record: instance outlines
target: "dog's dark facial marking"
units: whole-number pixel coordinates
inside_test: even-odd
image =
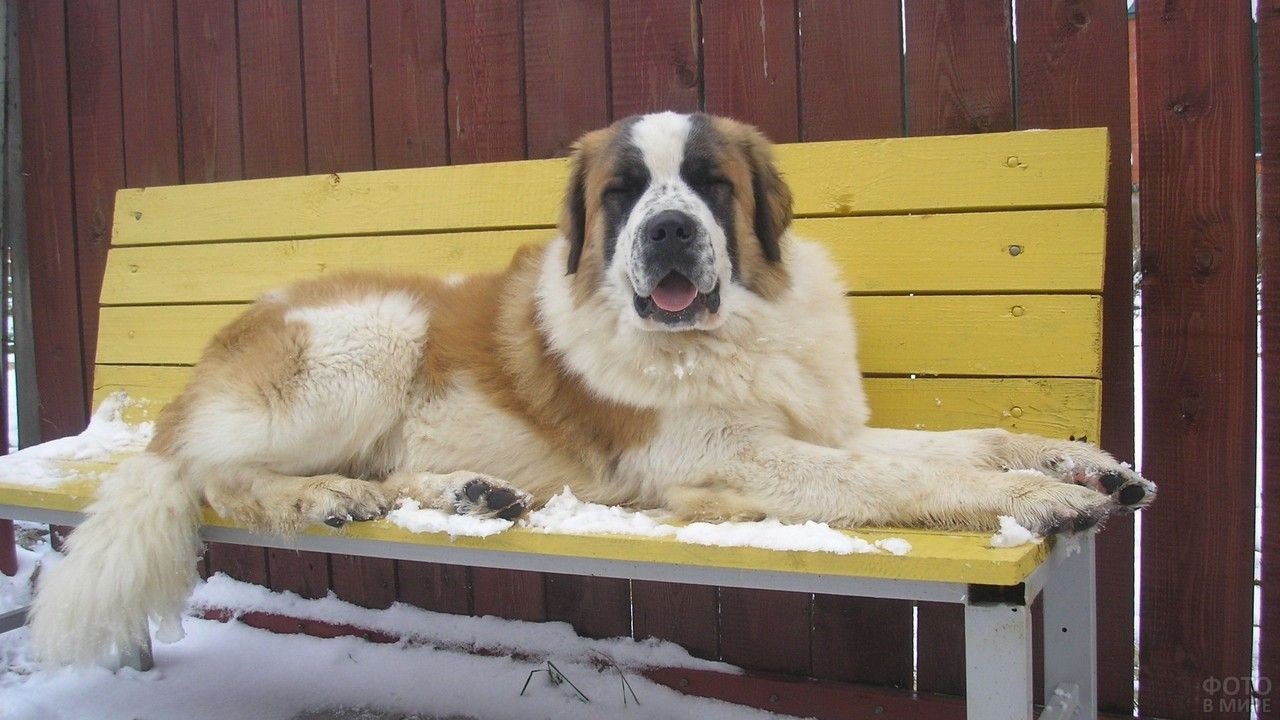
[[[691,124],[680,169],[681,177],[709,208],[716,222],[724,231],[727,251],[731,268],[731,277],[735,280],[740,278],[737,239],[735,229],[735,209],[734,186],[719,163],[727,148],[727,142],[716,130],[707,115],[699,113],[691,116]]]
[[[750,160],[755,210],[754,217],[755,233],[762,247],[765,258],[772,262],[779,262],[781,258],[781,238],[792,220],[792,199],[790,191],[763,149],[758,146],[745,149]]]
[[[567,274],[573,274],[577,272],[586,239],[586,194],[585,185],[586,181],[587,161],[580,150],[572,168],[569,188],[565,198],[566,218],[564,232],[570,247],[567,265]]]
[[[618,236],[637,202],[648,187],[651,177],[640,150],[626,140],[625,135],[620,135],[615,153],[616,160],[610,179],[603,189],[600,201],[604,219],[603,255],[606,266],[611,262],[616,249]]]

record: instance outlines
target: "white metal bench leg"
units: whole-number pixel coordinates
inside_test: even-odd
[[[1095,718],[1097,713],[1096,596],[1094,538],[1091,534],[1068,541],[1059,541],[1055,548],[1047,583],[1042,593],[1044,612],[1044,684],[1046,704],[1044,720],[1073,717],[1087,719]],[[1056,710],[1055,693],[1064,709]],[[1075,708],[1074,715],[1064,708],[1073,704]],[[1074,685],[1074,704],[1069,696]],[[1074,551],[1073,543],[1078,544],[1079,552]]]
[[[993,603],[989,604],[969,604],[965,605],[966,689],[967,717],[971,720],[1027,720],[1033,717],[1032,633],[1030,609],[1023,605]]]

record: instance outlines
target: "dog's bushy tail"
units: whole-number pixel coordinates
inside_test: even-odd
[[[170,643],[182,637],[180,613],[197,579],[196,562],[199,552],[200,494],[180,477],[177,462],[151,452],[126,459],[102,484],[98,499],[87,509],[88,518],[68,537],[65,559],[42,570],[30,619],[31,645],[38,659],[60,664],[114,663],[131,655],[148,639],[148,619],[158,622],[157,638]]]

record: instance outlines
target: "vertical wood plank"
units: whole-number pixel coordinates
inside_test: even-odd
[[[719,659],[718,628],[718,589],[710,586],[686,585],[634,580],[632,584],[633,635],[636,639],[657,638],[678,643],[695,656],[706,659]]]
[[[237,11],[241,113],[243,129],[243,164],[245,178],[261,178],[305,174],[307,170],[299,4],[294,0],[238,0]],[[270,548],[265,550],[267,574],[264,581],[275,591],[291,591],[308,598],[324,597],[329,587],[328,556],[318,553]]]
[[[1127,10],[1124,0],[1057,1],[1019,4],[1016,19],[1019,35],[1018,70],[1018,121],[1021,128],[1050,128],[1104,126],[1109,129],[1110,147],[1106,264],[1104,282],[1102,437],[1099,444],[1122,461],[1133,462],[1133,303],[1132,280],[1133,248],[1129,158],[1131,153],[1130,139]],[[1098,691],[1101,710],[1127,714],[1133,708],[1133,639],[1134,525],[1132,517],[1114,517],[1097,539],[1097,581],[1099,670]]]
[[[864,0],[858,4],[815,0],[799,0],[800,45],[799,55],[800,128],[803,140],[831,140],[891,137],[903,134],[901,0]]]
[[[1143,517],[1139,706],[1143,715],[1168,717],[1249,717],[1248,706],[1204,708],[1207,678],[1247,677],[1251,674],[1256,362],[1256,266],[1251,4],[1241,2],[1140,4],[1137,16],[1141,242],[1143,270],[1144,473],[1160,483],[1160,498]]]
[[[346,172],[372,169],[374,156],[369,67],[368,16],[366,3],[340,0],[311,0],[301,3],[308,173]]]
[[[307,169],[309,173],[333,173],[373,169],[375,154],[372,109],[368,7],[366,3],[341,0],[315,0],[301,4],[302,44]],[[385,607],[395,599],[395,564],[393,560],[334,554],[329,557],[330,588],[342,599],[367,607]]]
[[[369,21],[375,166],[380,169],[446,164],[448,160],[448,131],[445,109],[444,9],[438,0],[371,0]],[[467,613],[470,607],[470,570],[464,566],[398,561],[396,565],[397,597],[401,600],[433,611]]]
[[[1003,131],[1014,128],[1012,95],[1011,10],[1009,0],[914,0],[905,3],[908,127],[911,135],[923,135]]]
[[[370,5],[370,23],[373,123],[375,143],[375,166],[380,169],[439,165],[448,163],[448,131],[445,114],[445,78],[443,9],[440,0],[371,0]]]
[[[262,178],[306,174],[306,155],[299,7],[296,0],[238,0],[237,9],[239,33],[239,73],[243,143],[244,174],[246,178]]]
[[[45,441],[79,432],[86,425],[86,412],[76,254],[67,75],[67,36],[63,1],[24,0],[17,3],[20,78],[23,143],[22,169],[25,179],[26,220],[36,377],[40,402],[40,439]]]
[[[1260,0],[1257,13],[1260,73],[1262,140],[1261,248],[1262,308],[1263,490],[1263,520],[1261,586],[1262,598],[1259,676],[1269,678],[1273,683],[1280,678],[1280,0]]]
[[[190,183],[239,179],[243,177],[238,58],[235,3],[231,0],[178,0],[176,7],[176,45],[179,125],[182,140],[181,155],[183,181]],[[221,572],[246,582],[268,584],[267,554],[263,548],[231,544],[209,543],[204,560],[209,573]]]
[[[521,159],[526,157],[523,73],[523,37],[520,4],[498,0],[461,0],[447,3],[445,10],[448,117],[450,161],[456,164]],[[544,575],[535,572],[473,568],[471,574],[474,612],[478,615],[490,615],[523,620],[544,620],[546,615]]]
[[[632,633],[631,620],[631,599],[630,582],[625,579],[589,577],[557,574],[547,574],[546,579],[546,620],[570,622],[580,636],[596,638],[619,637],[630,637]]]
[[[910,135],[953,134],[1007,130],[1014,128],[1012,93],[1011,10],[1009,0],[913,0],[904,3],[906,56],[906,124]],[[953,605],[920,602],[917,607],[917,686],[920,691],[954,694],[965,694],[963,609]]]
[[[451,162],[456,164],[521,159],[526,156],[523,85],[521,16],[519,4],[504,0],[458,0],[446,6],[446,58],[449,75],[448,90]]]
[[[799,54],[800,80],[801,133],[806,140],[829,140],[895,136],[903,133],[901,7],[898,0],[878,0],[856,4],[801,0],[798,7],[801,30]],[[814,597],[811,653],[813,677],[828,679],[911,688],[913,668],[913,606],[910,602],[818,595]]]
[[[111,232],[114,192],[124,185],[125,177],[122,116],[118,6],[114,0],[95,0],[91,2],[72,2],[67,7],[69,62],[69,88],[71,143],[74,160],[74,193],[76,221],[76,256],[79,272],[79,289],[85,404],[91,401],[93,362],[96,346],[99,298]]]
[[[471,598],[470,577],[466,566],[401,561],[397,563],[397,596],[399,600],[431,611],[468,615],[471,611]]]
[[[124,140],[126,164],[126,184],[130,187],[176,184],[182,180],[178,117],[173,3],[148,0],[120,0],[121,85],[123,98]]]
[[[720,606],[719,611],[720,659],[748,669],[808,676],[810,667],[810,643],[812,623],[810,595],[801,593],[721,587],[719,591]]]
[[[697,0],[612,0],[609,4],[611,85],[611,116],[616,119],[634,114],[664,110],[691,112],[702,109],[701,41]]]
[[[183,140],[182,159],[185,182],[191,183],[238,179],[242,177],[241,146],[235,5],[231,0],[177,0],[177,31],[180,126]]]
[[[796,6],[794,0],[762,0],[758,3],[748,3],[735,0],[703,0],[701,7],[704,56],[705,107],[708,112],[732,117],[756,125],[774,142],[792,142],[799,139],[799,128]]]
[[[528,154],[532,158],[564,156],[574,140],[587,131],[609,124],[608,62],[606,47],[606,5],[596,0],[525,0],[523,34],[525,50],[524,84],[527,110]]]

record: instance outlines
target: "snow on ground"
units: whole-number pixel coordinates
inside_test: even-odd
[[[286,612],[295,616],[385,631],[405,638],[392,645],[345,637],[322,639],[301,635],[278,635],[237,623],[186,617],[187,638],[170,645],[155,644],[156,669],[146,673],[98,668],[41,668],[27,654],[25,628],[0,636],[0,720],[166,720],[173,717],[194,720],[260,720],[343,717],[382,720],[412,716],[425,719],[592,719],[609,716],[624,720],[691,718],[725,720],[781,717],[762,711],[684,695],[646,680],[635,670],[650,666],[702,668],[733,672],[732,666],[692,658],[679,646],[658,641],[596,640],[578,637],[567,624],[526,622],[437,614],[398,604],[387,610],[368,610],[331,598],[312,601],[217,576],[198,588],[190,608],[229,607],[244,611]],[[25,551],[23,576],[0,579],[0,598],[22,599],[37,552]],[[534,675],[524,696],[519,695],[532,670],[545,668],[548,659],[591,701],[584,704],[567,685],[553,686],[544,672]],[[621,667],[640,704],[622,698]],[[459,648],[506,651],[518,657],[468,654]]]

